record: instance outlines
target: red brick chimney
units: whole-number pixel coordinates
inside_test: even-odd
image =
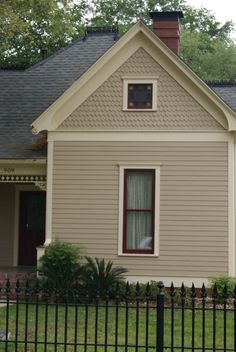
[[[155,11],[157,12],[152,12],[151,11],[150,16],[153,21],[153,31],[171,50],[177,55],[179,55],[180,31],[180,26],[179,19],[183,18],[183,14],[182,11],[165,12],[161,12]]]

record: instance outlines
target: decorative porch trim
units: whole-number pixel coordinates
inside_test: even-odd
[[[32,183],[36,186],[45,191],[46,191],[46,176],[38,175],[9,175],[5,174],[7,175],[0,175],[0,184],[1,182],[8,183]]]
[[[34,182],[35,186],[39,187],[42,191],[46,191],[47,185],[46,180],[44,181],[36,181]]]

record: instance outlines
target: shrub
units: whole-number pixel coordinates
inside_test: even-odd
[[[227,289],[227,295],[232,297],[234,289],[236,284],[236,280],[234,278],[225,276],[220,276],[222,277],[215,277],[211,279],[210,280],[210,285],[213,292],[215,286],[217,290],[217,297],[221,302],[224,298],[224,292],[225,286]]]
[[[104,298],[108,290],[111,296],[114,291],[117,284],[123,282],[124,278],[123,274],[125,274],[128,270],[120,266],[113,267],[113,262],[108,260],[107,264],[104,259],[97,258],[93,259],[90,257],[86,256],[87,263],[85,265],[83,274],[84,280],[90,287],[92,291],[93,297],[98,287],[101,298]]]
[[[40,265],[39,270],[45,277],[50,288],[54,288],[58,285],[61,291],[63,291],[67,288],[70,289],[77,280],[80,275],[82,268],[79,263],[82,258],[80,252],[79,246],[70,244],[65,242],[57,241],[51,244],[45,249],[45,253],[40,259]]]

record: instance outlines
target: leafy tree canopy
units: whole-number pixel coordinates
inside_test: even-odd
[[[67,43],[73,38],[79,35],[83,24],[82,20],[86,6],[86,2],[82,1],[76,6],[72,0],[0,0],[0,65],[3,66],[25,68],[40,60],[40,51],[46,49],[49,56]]]
[[[0,66],[27,67],[40,60],[40,50],[46,49],[48,56],[70,41],[83,35],[85,25],[98,26],[107,26],[118,25],[121,34],[140,18],[148,24],[152,24],[148,12],[157,10],[162,11],[183,11],[182,27],[181,56],[190,67],[205,80],[236,80],[236,45],[230,38],[233,28],[233,23],[229,21],[222,25],[218,22],[213,14],[205,8],[195,9],[188,5],[185,0],[114,0],[110,1],[102,0],[0,0]]]

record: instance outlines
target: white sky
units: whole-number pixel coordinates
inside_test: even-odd
[[[227,21],[232,20],[234,23],[236,29],[236,0],[223,0],[225,1],[219,0],[186,0],[187,3],[193,7],[198,8],[202,7],[206,8],[211,11],[219,22],[224,23]],[[236,33],[235,31],[233,36],[234,38],[236,37]]]

